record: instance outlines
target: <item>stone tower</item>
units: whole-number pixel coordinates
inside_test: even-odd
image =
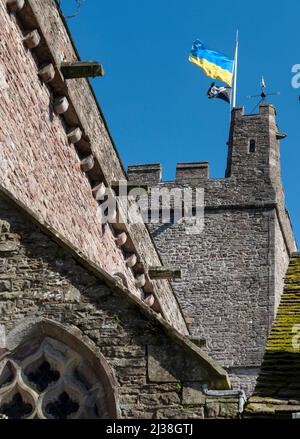
[[[243,396],[241,391],[232,391],[228,373],[192,341],[181,309],[167,277],[155,278],[150,272],[165,271],[145,223],[129,224],[123,221],[124,199],[112,191],[115,182],[127,180],[126,173],[88,79],[74,74],[74,69],[87,66],[81,63],[56,0],[0,0],[0,317],[0,418],[28,419],[195,418],[237,417],[241,413]],[[109,189],[116,206],[114,223],[102,223],[101,208],[103,189]]]
[[[284,138],[277,127],[275,109],[271,104],[261,103],[258,114],[245,115],[242,108],[233,109],[229,140],[227,167],[224,179],[210,179],[208,162],[177,164],[176,182],[161,182],[161,166],[156,164],[129,167],[128,174],[130,179],[148,182],[150,186],[173,188],[200,187],[204,189],[205,208],[204,213],[204,230],[198,234],[187,234],[185,223],[148,224],[164,264],[180,267],[183,274],[182,278],[172,283],[193,337],[204,339],[209,354],[228,371],[234,387],[238,387],[250,393],[254,386],[261,362],[267,337],[274,318],[283,288],[283,279],[291,255],[296,248],[291,225],[285,206],[280,171],[280,139]]]

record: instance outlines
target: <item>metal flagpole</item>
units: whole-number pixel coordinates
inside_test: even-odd
[[[234,76],[233,81],[232,100],[232,108],[235,108],[236,106],[236,100],[237,82],[237,78],[238,60],[238,31],[237,29],[236,36],[236,45],[234,63]]]

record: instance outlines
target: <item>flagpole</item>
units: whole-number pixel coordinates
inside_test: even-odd
[[[236,101],[237,83],[237,78],[238,60],[238,50],[239,46],[238,43],[238,31],[237,29],[236,36],[236,46],[235,50],[234,67],[233,89],[232,92],[232,108],[235,108],[236,106]]]

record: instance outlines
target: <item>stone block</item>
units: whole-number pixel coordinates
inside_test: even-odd
[[[223,418],[231,418],[231,419],[235,418],[239,416],[239,410],[238,401],[235,403],[220,403],[220,407],[219,416]]]
[[[217,402],[211,401],[207,401],[205,407],[206,413],[208,418],[218,418],[220,414],[220,404]]]
[[[202,391],[202,383],[196,382],[189,382],[183,384],[182,395],[182,404],[187,405],[201,405],[205,404],[206,397],[205,396]]]
[[[188,381],[204,381],[208,379],[208,374],[206,370],[201,368],[198,362],[192,357],[188,355],[176,347],[171,345],[148,345],[148,374],[150,382],[165,382]]]
[[[11,290],[11,282],[8,280],[0,280],[0,292],[9,291]]]
[[[3,241],[5,242],[0,242],[0,252],[13,252],[17,250],[18,250],[18,244],[17,242]]]
[[[156,418],[159,419],[202,419],[206,416],[204,414],[204,410],[202,407],[194,409],[195,408],[191,408],[169,407],[171,408],[166,408],[157,410],[156,414]]]

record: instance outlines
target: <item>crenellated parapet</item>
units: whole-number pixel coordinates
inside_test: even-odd
[[[296,245],[289,216],[285,206],[284,195],[280,172],[280,141],[285,137],[280,131],[276,122],[276,111],[272,104],[263,103],[259,107],[259,113],[247,115],[242,107],[233,108],[229,138],[227,168],[224,178],[209,178],[209,162],[181,163],[176,164],[176,181],[166,181],[162,178],[151,184],[150,193],[159,190],[161,195],[160,214],[155,215],[161,220],[157,225],[149,217],[149,227],[165,265],[181,267],[182,277],[172,282],[192,335],[205,340],[208,351],[229,373],[234,387],[241,388],[249,395],[254,387],[263,355],[265,343],[278,307],[283,289],[283,279],[290,257],[296,249]],[[185,190],[192,192],[192,217],[175,221],[178,203],[175,194],[181,191],[183,203]],[[192,234],[189,226],[197,207],[197,190],[203,193],[204,205],[202,227]],[[148,165],[130,166],[129,178],[133,180],[138,176],[142,181]],[[170,206],[174,212],[169,221],[163,221],[163,208],[168,193],[171,199]],[[190,212],[183,205],[183,212]]]

